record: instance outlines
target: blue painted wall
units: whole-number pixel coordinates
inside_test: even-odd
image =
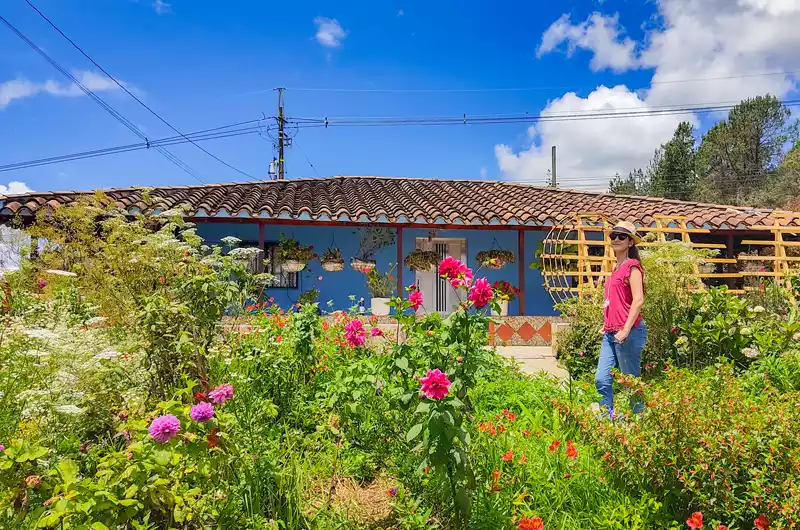
[[[320,302],[324,309],[328,301],[332,301],[334,309],[347,309],[352,305],[349,296],[364,297],[365,303],[369,308],[369,296],[364,275],[349,267],[349,259],[359,253],[359,227],[354,227],[267,225],[265,227],[265,242],[277,241],[281,234],[296,239],[303,245],[312,244],[318,253],[333,245],[340,249],[345,260],[345,268],[342,272],[330,273],[323,271],[318,261],[314,261],[300,274],[299,289],[272,288],[267,291],[282,308],[294,304],[301,293],[315,287],[320,290]],[[542,277],[538,270],[529,269],[528,265],[533,261],[538,243],[547,232],[525,232],[525,249],[526,315],[554,315],[552,300],[543,287]],[[516,252],[518,239],[517,230],[440,230],[434,235],[445,238],[462,238],[466,240],[467,265],[477,271],[476,255],[479,251],[490,249],[496,239],[495,246]],[[197,233],[210,244],[218,243],[224,236],[233,236],[246,241],[258,242],[258,225],[248,223],[197,223]],[[476,273],[476,277],[485,277],[491,282],[504,279],[517,287],[518,281],[517,264],[506,266],[499,270],[483,269]],[[417,238],[428,238],[431,229],[404,228],[403,233],[403,255],[413,251]],[[379,271],[386,271],[397,259],[397,247],[393,245],[380,250],[375,257]],[[403,285],[409,285],[415,281],[415,273],[403,267]],[[519,298],[509,306],[509,315],[519,315]]]

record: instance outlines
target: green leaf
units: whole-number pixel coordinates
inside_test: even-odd
[[[107,526],[104,524],[100,522],[94,522],[91,527],[94,530],[109,530]]]
[[[165,466],[169,463],[171,458],[171,454],[167,451],[156,451],[154,455],[154,460],[158,465]]]
[[[420,402],[418,406],[415,411],[415,414],[424,413],[428,413],[430,409],[430,403],[426,402]]]
[[[79,469],[76,463],[70,459],[66,459],[61,461],[58,465],[58,469],[63,481],[66,483],[71,483],[76,477],[78,473]]]
[[[420,423],[415,425],[410,429],[406,435],[406,441],[409,442],[413,440],[419,436],[423,429],[423,425],[424,424]]]
[[[400,358],[396,359],[395,364],[398,368],[404,371],[407,371],[409,365],[408,360],[405,356]]]

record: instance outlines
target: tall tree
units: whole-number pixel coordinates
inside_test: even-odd
[[[798,137],[798,123],[791,120],[791,112],[776,97],[768,95],[744,100],[730,111],[727,119],[716,124],[704,135],[696,159],[698,181],[695,195],[696,199],[716,202],[743,203],[756,192],[771,182],[772,173],[780,162],[787,143],[796,141]]]
[[[614,194],[623,195],[643,196],[648,194],[649,183],[647,182],[646,177],[642,169],[637,169],[630,172],[627,177],[623,177],[617,173],[611,180],[609,184],[609,192]]]
[[[690,200],[693,196],[696,183],[695,166],[695,157],[696,159],[694,128],[690,122],[681,122],[675,131],[672,139],[661,146],[660,151],[651,163],[650,193],[656,196],[684,200]]]

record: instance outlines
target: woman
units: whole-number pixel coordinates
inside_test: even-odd
[[[611,245],[616,257],[616,266],[605,284],[604,319],[602,342],[595,379],[596,387],[602,398],[599,406],[606,408],[611,418],[614,414],[614,408],[611,369],[618,368],[622,373],[640,377],[641,354],[646,341],[647,331],[641,315],[644,299],[643,271],[637,245],[641,240],[637,234],[635,225],[624,221],[617,224],[612,230],[610,235]],[[633,403],[633,409],[635,413],[641,412],[643,408],[641,401]]]

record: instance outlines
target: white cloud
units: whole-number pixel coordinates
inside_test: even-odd
[[[336,19],[321,17],[314,18],[314,23],[317,27],[317,31],[315,35],[316,40],[324,47],[333,48],[342,47],[343,41],[347,37],[347,33]]]
[[[10,181],[7,186],[0,184],[0,195],[17,194],[22,194],[34,191],[28,187],[24,182],[18,181]]]
[[[168,3],[163,0],[155,0],[153,3],[153,8],[157,14],[161,15],[163,14],[167,14],[172,12],[172,5]]]
[[[544,32],[538,51],[539,56],[564,48],[568,56],[579,48],[592,52],[590,67],[594,70],[609,68],[616,71],[644,68],[654,71],[649,86],[634,91],[620,85],[612,89],[601,86],[584,98],[569,93],[549,103],[541,114],[607,109],[650,109],[657,106],[735,102],[747,97],[769,93],[784,97],[798,90],[798,78],[792,74],[752,75],[798,70],[796,50],[800,49],[800,0],[657,0],[658,18],[644,23],[644,38],[638,43],[625,34],[616,17],[594,13],[580,24],[572,24],[568,15],[563,15]],[[495,145],[495,154],[501,169],[508,177],[543,180],[550,163],[550,145],[558,145],[558,178],[573,187],[604,187],[600,178],[646,166],[655,149],[670,138],[678,122],[686,119],[698,123],[697,116],[662,116],[562,122],[541,122],[529,129],[527,144],[517,151],[506,145]],[[578,179],[585,179],[586,184],[579,186]]]
[[[566,53],[569,58],[579,48],[592,51],[593,55],[590,65],[595,72],[609,67],[616,71],[624,71],[637,66],[635,53],[636,43],[628,37],[622,37],[625,31],[619,23],[619,15],[605,16],[599,13],[593,13],[587,20],[580,24],[576,25],[571,24],[569,15],[564,14],[546,30],[542,37],[541,43],[537,50],[537,56],[540,57],[559,48],[562,44],[566,43]]]
[[[547,172],[551,167],[551,146],[557,146],[557,179],[565,187],[595,189],[607,188],[609,178],[617,172],[626,173],[633,168],[644,167],[653,155],[654,148],[670,137],[679,122],[686,117],[674,116],[564,121],[541,121],[528,128],[528,147],[515,154],[508,145],[495,145],[495,154],[501,171],[507,175],[544,184]],[[647,103],[621,84],[613,88],[601,86],[584,99],[571,92],[551,102],[542,113],[543,117],[578,113],[607,112],[615,109],[638,110],[647,108]]]
[[[41,83],[36,83],[23,78],[12,80],[0,83],[0,111],[6,107],[15,100],[22,99],[40,94],[46,94],[58,97],[79,97],[85,95],[77,85],[70,83],[60,83],[54,80],[48,80]],[[72,73],[79,82],[94,92],[100,92],[120,89],[113,81],[104,75],[89,71],[73,71]]]

